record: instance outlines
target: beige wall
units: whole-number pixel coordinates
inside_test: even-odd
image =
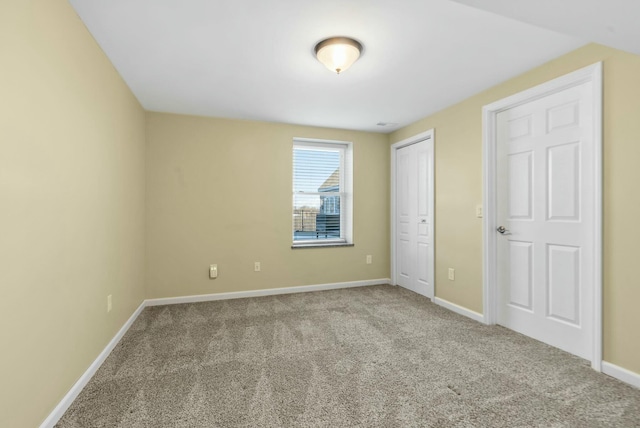
[[[260,289],[383,278],[389,278],[389,148],[387,135],[248,121],[218,119],[155,113],[147,113],[147,297],[152,298]],[[299,137],[352,141],[354,145],[354,247],[336,248],[291,249],[292,140]],[[208,280],[208,265],[218,263],[219,278]],[[254,261],[261,261],[262,272],[253,272]],[[365,265],[366,254],[373,255],[373,264]]]
[[[598,45],[592,44],[557,59],[393,133],[389,142],[393,143],[431,128],[435,129],[436,208],[435,231],[436,263],[436,296],[482,313],[482,223],[475,216],[475,206],[482,202],[482,106],[598,61],[604,61],[604,360],[640,374],[640,341],[638,335],[640,316],[637,306],[640,301],[640,288],[636,270],[639,256],[640,228],[636,227],[640,214],[640,194],[634,189],[640,177],[640,57]],[[447,267],[456,268],[456,279],[453,283],[447,279]]]
[[[67,2],[63,0],[3,0],[0,4],[0,372],[0,427],[37,427],[63,397],[142,301],[144,290],[144,111],[138,103]],[[114,311],[106,313],[106,297],[113,294]]]

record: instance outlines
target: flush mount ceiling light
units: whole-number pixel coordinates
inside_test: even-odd
[[[330,70],[339,74],[349,68],[359,57],[362,51],[362,44],[355,40],[347,37],[333,37],[320,41],[315,47],[315,53],[318,60]]]

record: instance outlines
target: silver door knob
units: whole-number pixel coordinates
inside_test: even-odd
[[[504,226],[500,226],[495,230],[500,233],[504,235],[506,234],[510,234],[510,233]]]
[[[422,219],[421,222],[422,223],[426,223],[426,219]]]

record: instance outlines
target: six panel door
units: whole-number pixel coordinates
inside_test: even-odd
[[[593,301],[593,282],[592,268],[594,257],[593,239],[594,211],[593,108],[591,83],[585,83],[502,112],[497,115],[497,179],[498,224],[505,227],[506,233],[498,238],[498,323],[512,329],[587,359],[592,359],[593,321],[591,317]]]

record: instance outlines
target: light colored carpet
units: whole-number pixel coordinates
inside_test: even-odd
[[[352,289],[146,308],[88,385],[59,422],[58,427],[229,427],[241,426],[340,427],[352,426],[423,427],[640,427],[640,391],[590,369],[588,362],[498,326],[485,326],[432,304],[429,300],[399,287],[373,286]]]

